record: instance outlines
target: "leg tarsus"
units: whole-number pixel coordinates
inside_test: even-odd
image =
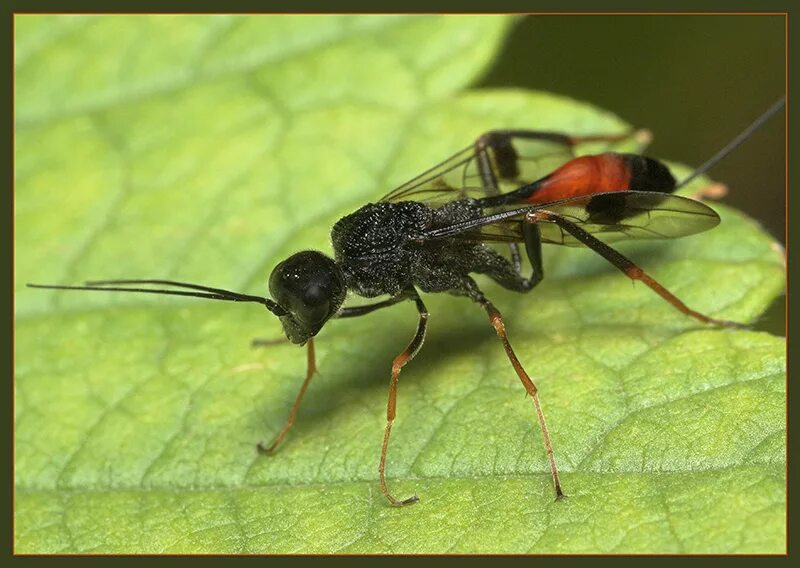
[[[263,455],[273,455],[275,450],[274,444],[269,445],[271,446],[266,446],[263,441],[259,441],[256,446],[259,453]]]
[[[381,489],[391,506],[396,507],[401,507],[418,502],[419,500],[418,496],[415,494],[408,498],[401,500],[396,499],[389,491],[385,476],[385,462],[389,439],[392,426],[394,420],[389,420],[385,429],[381,458],[379,469]]]

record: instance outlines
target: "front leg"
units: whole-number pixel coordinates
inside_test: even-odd
[[[272,454],[283,440],[295,421],[303,398],[312,378],[316,372],[315,353],[313,339],[309,339],[307,343],[307,370],[305,379],[297,396],[284,426],[269,445],[259,442],[257,447],[260,452],[266,454]],[[368,305],[342,309],[337,313],[336,318],[355,317],[366,314],[381,308],[390,306],[409,298],[407,291],[384,301]],[[256,347],[269,346],[288,341],[285,337],[275,340],[253,339],[251,346]]]
[[[293,424],[297,416],[301,402],[313,376],[316,371],[315,355],[313,339],[309,339],[306,344],[307,350],[307,370],[305,379],[297,396],[285,425],[269,445],[265,446],[263,442],[258,442],[257,447],[260,452],[266,454],[272,454],[284,438]]]
[[[397,295],[383,301],[361,306],[357,306],[346,308],[341,308],[335,317],[339,318],[358,317],[386,307],[389,307],[407,299],[415,297],[406,291],[404,291]]]

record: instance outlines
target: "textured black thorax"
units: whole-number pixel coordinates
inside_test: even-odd
[[[365,297],[373,297],[385,294],[397,294],[413,285],[427,292],[445,291],[453,287],[459,278],[470,272],[470,249],[483,246],[449,239],[426,240],[422,238],[426,231],[481,215],[481,209],[471,199],[464,199],[436,208],[417,202],[382,203],[368,204],[338,221],[334,226],[331,234],[335,258],[344,276],[347,287],[355,293]]]

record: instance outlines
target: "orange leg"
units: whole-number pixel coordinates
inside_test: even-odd
[[[387,420],[382,447],[379,467],[380,483],[382,491],[391,505],[396,507],[400,507],[417,502],[419,498],[415,495],[403,500],[398,500],[390,493],[386,482],[385,471],[387,453],[392,425],[396,414],[396,403],[397,389],[400,372],[404,365],[414,358],[424,342],[428,317],[427,309],[418,294],[414,292],[408,296],[414,299],[419,313],[419,319],[416,334],[404,351],[395,358],[392,365],[392,371],[387,408]]]
[[[688,316],[702,322],[725,327],[747,327],[742,324],[731,321],[718,319],[708,316],[690,308],[668,290],[646,273],[629,259],[602,241],[598,239],[577,225],[554,213],[543,210],[537,210],[527,214],[527,222],[553,222],[591,249],[599,254],[633,280],[639,280],[649,287],[678,310]]]
[[[314,345],[313,339],[309,339],[307,343],[307,370],[306,377],[297,396],[286,423],[282,429],[268,446],[265,446],[262,441],[258,443],[257,447],[260,452],[271,455],[282,441],[293,424],[296,418],[304,395],[316,370]]]

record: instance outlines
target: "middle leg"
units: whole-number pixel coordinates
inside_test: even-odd
[[[386,459],[391,430],[396,414],[396,404],[397,390],[400,372],[405,365],[414,358],[420,349],[424,341],[429,313],[425,305],[416,290],[412,288],[408,291],[407,296],[415,301],[419,316],[417,331],[405,350],[396,357],[392,364],[392,370],[387,408],[387,419],[381,453],[379,468],[380,484],[383,493],[391,505],[395,507],[400,507],[414,503],[420,499],[415,495],[402,500],[396,499],[389,491],[385,477]]]

